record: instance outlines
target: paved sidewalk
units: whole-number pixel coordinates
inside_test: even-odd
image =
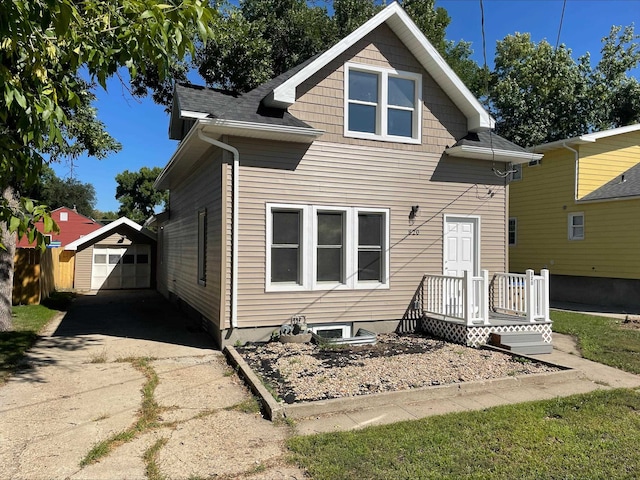
[[[447,397],[409,403],[397,403],[336,414],[304,418],[296,421],[296,433],[304,435],[326,432],[352,430],[374,425],[386,424],[406,420],[414,420],[430,416],[462,411],[480,410],[501,405],[567,396],[608,388],[640,388],[640,376],[629,373],[581,358],[571,337],[554,333],[554,349],[552,354],[532,356],[540,359],[577,370],[575,378],[568,379],[564,376],[561,382],[550,381],[534,384],[520,385],[516,383],[506,388],[495,388],[492,382],[485,382],[485,389],[481,384],[475,392],[462,392]]]
[[[252,402],[252,397],[227,364],[221,352],[214,349],[212,339],[201,331],[187,328],[180,314],[157,293],[150,291],[125,291],[78,297],[61,323],[52,325],[50,335],[38,342],[27,356],[32,368],[21,371],[0,388],[0,479],[146,479],[144,453],[158,441],[166,442],[154,459],[162,475],[172,479],[223,476],[266,480],[303,478],[302,472],[283,463],[284,440],[290,434],[288,427],[275,425],[253,412],[245,413],[232,407]],[[161,415],[162,426],[145,432],[130,442],[119,446],[97,463],[81,468],[80,462],[95,444],[131,427],[141,406],[141,388],[145,382],[144,376],[127,361],[127,357],[154,357],[151,365],[160,379],[154,395],[158,404],[167,408]]]

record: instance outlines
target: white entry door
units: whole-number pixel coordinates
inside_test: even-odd
[[[444,259],[443,266],[443,274],[449,276],[463,276],[464,271],[468,271],[471,276],[477,274],[476,260],[478,250],[477,245],[478,222],[476,218],[456,217],[445,217],[443,255]],[[462,317],[464,313],[464,304],[462,282],[445,282],[443,293],[444,310],[445,314],[456,317]]]
[[[472,276],[478,274],[477,262],[478,242],[478,218],[454,217],[445,217],[444,248],[444,260],[443,271],[444,275],[461,276],[466,269]]]

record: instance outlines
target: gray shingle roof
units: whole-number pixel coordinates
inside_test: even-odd
[[[500,150],[522,152],[526,152],[525,149],[492,132],[484,131],[479,132],[470,132],[464,137],[457,141],[453,147],[460,146],[471,146],[483,148],[492,148],[496,150]]]
[[[181,110],[185,110],[208,114],[211,118],[296,127],[311,128],[311,126],[290,114],[287,110],[267,107],[263,104],[263,100],[274,88],[290,78],[316,58],[313,57],[299,65],[244,94],[238,94],[223,90],[187,84],[176,85],[175,95],[177,96]]]
[[[617,176],[606,184],[582,198],[579,200],[601,200],[627,197],[640,196],[640,163]]]

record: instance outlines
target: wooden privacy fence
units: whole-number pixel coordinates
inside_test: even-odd
[[[18,248],[15,253],[14,262],[13,304],[37,304],[43,299],[47,298],[52,291],[57,290],[61,291],[73,289],[75,258],[75,251],[66,251],[61,248],[48,248],[43,252],[36,248]]]

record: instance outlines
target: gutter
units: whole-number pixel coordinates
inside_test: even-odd
[[[570,151],[574,153],[575,165],[575,169],[574,176],[575,174],[574,185],[574,201],[578,201],[578,186],[579,164],[579,155],[578,151],[568,146],[566,142],[562,142],[561,146]]]
[[[238,327],[237,318],[237,307],[238,301],[237,297],[238,285],[238,231],[239,213],[238,215],[239,195],[239,152],[235,147],[212,138],[205,135],[201,126],[197,131],[198,138],[205,142],[230,152],[233,154],[232,177],[232,255],[231,290],[230,294],[231,298],[231,328],[234,329]]]

